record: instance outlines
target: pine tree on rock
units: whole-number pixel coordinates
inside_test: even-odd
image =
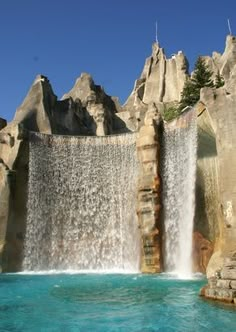
[[[188,106],[192,106],[199,100],[200,96],[200,91],[196,86],[191,79],[187,79],[189,80],[186,80],[181,94],[181,100],[179,105],[179,109],[181,110]]]
[[[204,87],[214,87],[214,84],[211,78],[213,73],[209,70],[207,65],[205,63],[204,59],[200,57],[198,57],[197,61],[196,61],[193,74],[191,79],[192,81],[199,90]]]
[[[180,111],[181,110],[187,106],[192,106],[197,103],[200,98],[200,92],[201,88],[206,87],[214,87],[214,84],[211,78],[213,73],[210,71],[203,58],[199,57],[198,57],[197,61],[196,61],[193,74],[191,78],[185,82],[185,84],[183,90],[181,94],[181,98],[179,106]]]
[[[223,76],[220,74],[219,69],[215,78],[215,86],[216,88],[220,88],[220,87],[224,86],[225,83],[224,80]]]

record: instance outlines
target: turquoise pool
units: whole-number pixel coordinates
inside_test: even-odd
[[[57,331],[62,332],[79,331],[94,331],[99,332],[114,331],[126,331],[145,332],[160,331],[165,332],[176,331],[187,332],[210,331],[215,332],[236,331],[236,310],[231,307],[206,301],[198,296],[199,289],[206,282],[201,279],[190,281],[184,281],[171,279],[164,275],[157,276],[139,275],[80,275],[76,274],[38,275],[27,275],[11,274],[9,275],[0,275],[0,331],[18,332],[23,331]]]

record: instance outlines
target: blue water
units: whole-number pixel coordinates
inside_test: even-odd
[[[18,332],[23,331],[59,331],[68,332],[93,331],[97,332],[102,331],[124,331],[133,332],[158,331],[167,332],[176,331],[187,332],[210,331],[215,332],[236,331],[236,311],[233,307],[215,303],[204,300],[198,296],[199,290],[206,280],[184,281],[169,279],[165,276],[127,275],[29,275],[11,274],[13,275],[0,275],[0,331]]]

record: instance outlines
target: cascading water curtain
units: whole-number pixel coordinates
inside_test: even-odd
[[[30,133],[30,150],[27,219],[23,269],[33,271],[50,270],[129,271],[138,271],[139,267],[140,238],[136,213],[136,204],[138,169],[138,160],[136,146],[136,134],[132,133],[113,136],[97,137],[83,137],[55,136],[36,133]]]
[[[164,224],[165,233],[164,234],[164,249],[165,267],[166,271],[175,273],[181,278],[187,278],[191,277],[192,267],[192,238],[195,207],[195,192],[196,174],[197,152],[197,130],[196,111],[193,109],[184,114],[177,120],[170,123],[166,123],[164,129],[164,142],[163,147],[164,151],[162,172],[163,188]]]

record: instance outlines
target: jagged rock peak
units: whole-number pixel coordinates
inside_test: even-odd
[[[33,85],[38,83],[39,82],[44,82],[50,84],[48,78],[46,76],[39,74],[38,74],[35,79],[33,83]]]
[[[228,35],[226,38],[226,44],[224,53],[231,53],[231,52],[235,53],[235,58],[236,56],[236,37],[232,35]]]
[[[180,100],[183,87],[185,81],[188,76],[188,62],[182,51],[180,51],[169,59],[165,56],[164,48],[160,47],[159,43],[154,43],[152,46],[152,55],[147,58],[140,78],[135,83],[134,89],[124,106],[126,110],[144,111],[149,103],[171,102],[175,102]]]
[[[51,133],[51,128],[49,119],[56,102],[57,98],[53,91],[50,83],[46,76],[42,75],[37,75],[29,91],[22,104],[18,108],[15,113],[14,122],[23,124],[26,129],[48,133]]]
[[[222,55],[221,54],[217,52],[213,52],[212,57],[210,56],[202,56],[205,62],[213,73],[212,78],[214,79],[217,73],[219,72],[223,77],[226,83],[228,81],[235,70],[236,58],[236,37],[229,34],[226,38],[225,49]]]
[[[63,95],[62,99],[66,99],[70,97],[75,101],[75,100],[79,99],[81,100],[83,104],[85,104],[89,101],[95,101],[98,97],[99,94],[100,96],[100,100],[105,94],[105,93],[102,87],[98,85],[95,85],[94,81],[91,75],[87,73],[82,73],[80,77],[76,79],[75,85],[73,87],[69,92]]]

